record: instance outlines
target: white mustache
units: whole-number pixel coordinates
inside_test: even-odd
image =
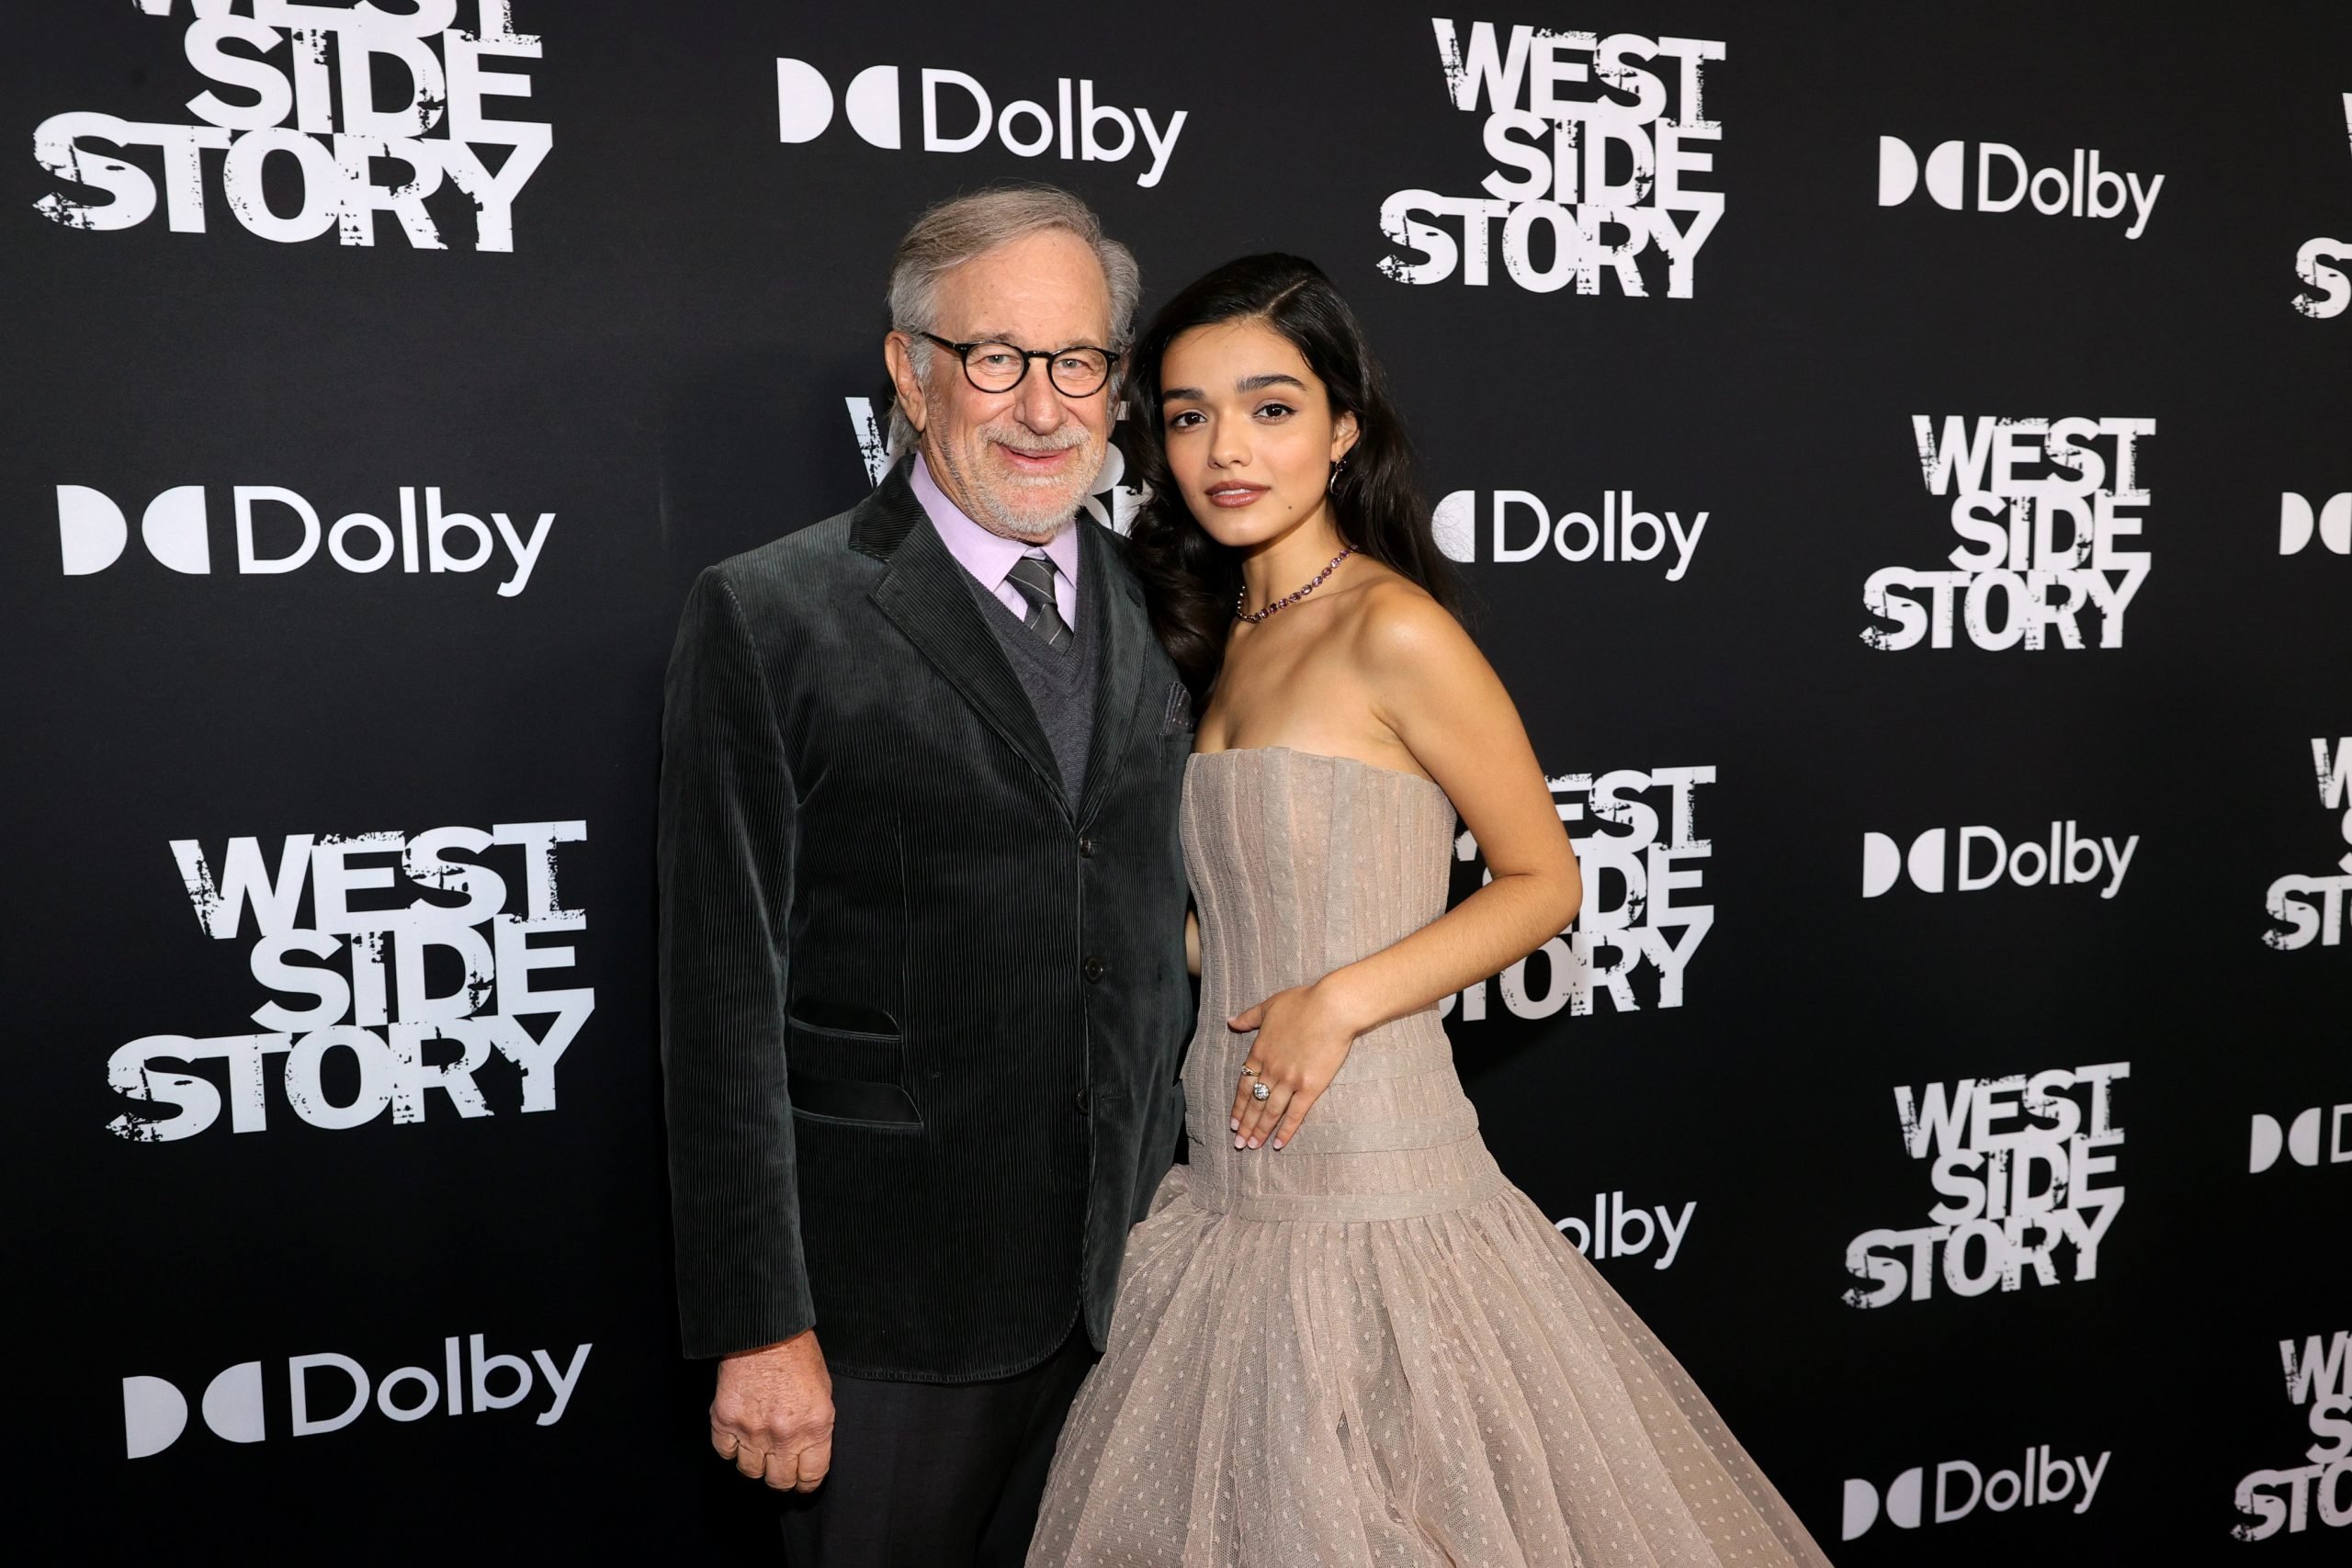
[[[981,426],[978,434],[1014,451],[1035,455],[1072,449],[1086,445],[1088,434],[1082,426],[1069,423],[1050,435],[1039,435],[1020,426],[1002,423],[991,423]]]

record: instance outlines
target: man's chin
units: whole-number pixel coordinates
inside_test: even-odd
[[[1050,492],[1035,484],[1007,486],[988,499],[996,530],[1028,542],[1042,543],[1058,534],[1076,513],[1085,496],[1057,484]]]
[[[1022,543],[1038,545],[1048,543],[1069,525],[1076,512],[1074,505],[1070,510],[1043,521],[999,515],[994,521],[1000,533]]]

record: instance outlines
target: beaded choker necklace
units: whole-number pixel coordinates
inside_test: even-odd
[[[1330,576],[1340,564],[1355,552],[1355,547],[1351,545],[1344,548],[1319,572],[1301,588],[1283,597],[1271,602],[1256,613],[1245,613],[1242,606],[1246,604],[1247,590],[1246,586],[1237,596],[1234,613],[1237,619],[1253,625],[1261,622],[1277,611],[1304,599]]]

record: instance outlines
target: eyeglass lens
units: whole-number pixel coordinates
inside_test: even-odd
[[[1023,379],[1030,360],[1017,346],[991,342],[975,344],[965,359],[965,370],[974,386],[982,390],[995,392],[1010,389]],[[1046,362],[1049,378],[1057,389],[1069,396],[1084,396],[1099,389],[1107,378],[1110,360],[1102,350],[1075,346],[1059,352]]]

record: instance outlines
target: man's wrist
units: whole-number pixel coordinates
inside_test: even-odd
[[[812,1326],[776,1341],[728,1353],[720,1359],[732,1360],[768,1356],[775,1353],[814,1348],[815,1328]]]

